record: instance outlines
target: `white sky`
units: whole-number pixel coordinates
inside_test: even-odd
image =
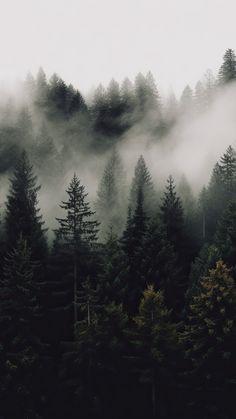
[[[55,71],[67,82],[71,82],[84,92],[100,82],[107,84],[112,77],[120,81],[127,76],[132,79],[140,71],[146,73],[150,68],[162,90],[173,88],[178,94],[187,83],[194,85],[208,67],[217,72],[225,49],[230,48],[236,49],[236,0],[0,0],[0,80],[11,80],[24,77],[29,70],[35,75],[40,64],[49,76]]]

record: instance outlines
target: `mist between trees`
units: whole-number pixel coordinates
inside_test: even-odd
[[[216,80],[209,69],[193,91],[188,85],[178,101],[173,93],[167,98],[161,98],[152,74],[138,74],[133,83],[126,78],[120,87],[113,79],[106,89],[100,84],[89,101],[55,74],[48,80],[41,68],[35,78],[31,75],[18,85],[17,93],[2,92],[0,113],[1,232],[0,249],[1,266],[0,273],[0,413],[5,419],[46,418],[177,418],[233,418],[236,375],[235,343],[236,277],[236,117],[236,60],[234,52],[228,49]]]

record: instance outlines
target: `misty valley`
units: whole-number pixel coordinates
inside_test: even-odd
[[[0,408],[0,419],[152,419],[235,419],[236,368],[236,57],[232,48],[225,51],[217,78],[209,69],[193,89],[187,85],[179,99],[172,93],[167,97],[161,95],[151,72],[138,74],[133,82],[127,78],[120,84],[113,79],[106,88],[101,84],[86,96],[55,74],[48,78],[41,67],[35,77],[31,74],[13,87],[0,86]]]

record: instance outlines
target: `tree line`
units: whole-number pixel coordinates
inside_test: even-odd
[[[220,88],[228,85],[236,79],[236,63],[235,52],[229,48],[225,53],[217,78],[209,69],[193,90],[188,84],[184,89],[178,101],[173,92],[166,99],[161,96],[158,86],[151,72],[146,74],[138,73],[133,82],[127,78],[120,84],[113,78],[107,87],[100,85],[94,90],[91,98],[84,97],[80,90],[67,83],[58,75],[54,73],[49,80],[41,67],[36,76],[28,74],[25,81],[19,84],[17,94],[7,94],[4,90],[1,94],[3,99],[0,105],[0,148],[2,157],[0,165],[0,173],[5,173],[13,168],[23,149],[26,149],[35,168],[46,179],[52,181],[62,170],[66,171],[66,164],[70,162],[75,153],[81,152],[88,155],[102,154],[121,142],[128,133],[135,129],[157,142],[162,140],[181,118],[186,118],[203,113],[210,107]]]
[[[87,193],[76,173],[67,187],[65,200],[61,204],[61,217],[57,221],[53,245],[49,248],[47,242],[47,232],[38,203],[39,185],[26,152],[21,153],[11,177],[4,216],[1,227],[0,318],[1,341],[0,350],[0,412],[3,418],[77,418],[136,417],[171,418],[180,417],[233,418],[235,386],[235,320],[236,298],[235,276],[236,210],[236,152],[230,145],[213,169],[209,185],[202,190],[197,201],[192,197],[187,184],[178,189],[172,176],[168,177],[166,187],[161,196],[156,194],[151,175],[143,157],[139,158],[135,169],[126,214],[121,209],[123,177],[122,162],[116,149],[111,154],[101,180],[94,212],[89,202]]]

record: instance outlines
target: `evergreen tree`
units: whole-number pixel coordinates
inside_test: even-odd
[[[144,241],[147,229],[147,218],[143,206],[143,195],[142,188],[140,188],[138,193],[135,211],[132,216],[129,208],[126,228],[121,239],[122,248],[126,258],[126,262],[120,275],[125,285],[125,289],[124,291],[125,295],[124,299],[125,303],[125,308],[132,314],[136,312],[138,301],[144,287],[144,281],[142,269],[142,265],[144,256]]]
[[[162,200],[162,204],[160,208],[161,210],[161,219],[166,229],[167,237],[170,242],[174,245],[175,249],[180,249],[182,245],[184,224],[182,204],[180,199],[177,195],[175,189],[174,178],[170,175],[167,180],[166,192],[164,192],[164,196]]]
[[[154,190],[151,175],[148,169],[144,159],[142,155],[141,155],[135,167],[134,177],[132,181],[131,189],[130,194],[130,207],[132,212],[135,207],[137,201],[137,197],[141,188],[143,194],[144,206],[145,211],[148,215],[152,213],[154,209],[154,200],[155,202],[154,194]]]
[[[226,262],[228,266],[236,266],[236,202],[234,201],[229,203],[228,207],[226,209],[223,213],[218,223],[216,232],[214,240],[214,244],[217,248],[220,256]]]
[[[234,81],[236,78],[236,61],[235,52],[231,49],[227,49],[225,53],[223,58],[223,62],[220,68],[218,77],[219,83],[223,85],[224,84]]]
[[[47,105],[48,101],[48,86],[46,76],[44,70],[40,66],[36,79],[36,86],[35,101],[35,105],[43,110],[46,110]]]
[[[33,132],[33,128],[32,119],[29,110],[26,108],[22,108],[20,112],[19,113],[16,128],[18,132],[19,138],[21,145],[22,148],[26,147],[24,146],[30,147],[32,146]]]
[[[103,176],[100,183],[97,195],[96,208],[97,216],[101,224],[102,232],[104,237],[107,233],[109,228],[112,228],[115,234],[121,235],[121,231],[124,223],[124,213],[123,215],[125,189],[124,184],[124,172],[122,162],[118,153],[115,149],[114,149],[108,161],[104,171]]]
[[[236,290],[234,281],[230,275],[230,271],[220,259],[217,263],[215,268],[210,270],[208,275],[202,278],[199,288],[190,301],[187,322],[184,337],[186,341],[186,356],[189,360],[191,373],[195,379],[194,384],[198,392],[195,392],[194,399],[195,404],[202,403],[201,396],[206,400],[205,394],[207,394],[207,403],[202,410],[206,417],[213,417],[209,415],[210,409],[214,406],[214,417],[223,417],[224,412],[230,410],[230,405],[225,405],[226,395],[233,388],[235,389],[235,355],[233,350],[235,338],[235,314]],[[207,407],[209,410],[207,416]]]
[[[124,257],[118,237],[114,233],[112,227],[107,235],[106,240],[103,247],[102,258],[102,264],[103,268],[99,281],[102,297],[104,302],[107,303],[113,301],[118,304],[123,301],[124,285],[122,278],[120,274],[124,266]]]
[[[135,98],[134,92],[134,88],[132,82],[127,78],[126,77],[121,85],[120,94],[121,98],[122,116],[122,120],[121,122],[124,130],[125,130],[131,127],[134,121]]]
[[[32,167],[30,163],[27,155],[24,151],[17,163],[15,170],[11,179],[10,180],[10,188],[6,205],[6,225],[7,245],[8,249],[12,249],[21,236],[27,241],[32,251],[32,258],[35,260],[40,260],[46,257],[47,249],[46,241],[44,233],[42,217],[39,213],[37,194],[41,187],[36,185],[37,180],[36,176],[34,176]]]
[[[3,361],[0,382],[0,389],[1,411],[7,419],[28,417],[37,418],[37,410],[39,406],[39,393],[37,393],[38,402],[34,399],[35,395],[35,389],[40,392],[40,385],[37,381],[39,362],[40,343],[36,333],[35,326],[39,312],[38,288],[34,276],[34,268],[36,267],[31,260],[31,251],[27,245],[26,240],[20,237],[15,246],[8,255],[5,260],[3,277],[0,281],[0,312],[1,340]]]
[[[144,241],[143,247],[144,251],[142,269],[144,273],[147,284],[154,284],[155,289],[164,291],[166,302],[168,307],[173,309],[173,316],[178,319],[182,309],[184,294],[182,274],[176,253],[172,244],[167,239],[166,232],[162,225],[159,225],[155,222],[151,222],[148,226]]]
[[[226,197],[226,193],[225,186],[223,180],[222,168],[219,163],[216,163],[213,169],[209,185],[207,190],[208,202],[208,210],[206,214],[207,221],[207,227],[208,239],[211,240],[214,236],[216,229],[217,223],[225,207],[226,201],[227,201]]]
[[[236,172],[236,153],[232,146],[229,146],[226,151],[220,159],[220,163],[222,176],[223,181],[226,187],[226,189],[231,195],[233,191],[234,192],[235,192]]]
[[[58,176],[63,174],[63,163],[60,155],[56,148],[53,138],[49,135],[45,124],[43,124],[36,138],[36,143],[32,153],[33,162],[35,166],[38,170],[41,176],[42,177],[48,179],[53,182],[57,182]]]
[[[163,293],[160,291],[156,292],[151,284],[143,293],[143,297],[139,306],[139,313],[134,319],[136,326],[131,336],[131,340],[133,341],[135,348],[136,369],[138,369],[141,383],[145,384],[150,386],[150,401],[152,418],[156,418],[162,416],[161,395],[166,385],[170,386],[173,381],[173,374],[174,358],[177,352],[178,342],[175,326],[170,320],[170,313],[165,305]]]
[[[100,84],[97,88],[94,93],[91,109],[91,111],[93,122],[95,132],[99,133],[100,134],[107,134],[107,128],[108,108],[108,104],[107,93],[103,85]]]
[[[76,175],[75,173],[67,191],[68,197],[68,201],[63,201],[61,206],[66,212],[66,218],[56,218],[60,225],[56,232],[57,238],[62,245],[62,247],[65,247],[72,257],[73,273],[73,292],[74,314],[74,325],[77,321],[77,294],[79,277],[83,277],[86,273],[84,272],[86,261],[82,262],[84,258],[89,258],[89,253],[96,242],[98,229],[98,222],[90,218],[95,214],[91,210],[89,204],[86,200],[87,194],[85,193],[85,189]]]
[[[204,75],[203,78],[203,83],[205,91],[205,107],[208,108],[209,108],[210,104],[211,104],[214,97],[214,94],[216,90],[216,81],[214,76],[212,70],[208,69]]]

